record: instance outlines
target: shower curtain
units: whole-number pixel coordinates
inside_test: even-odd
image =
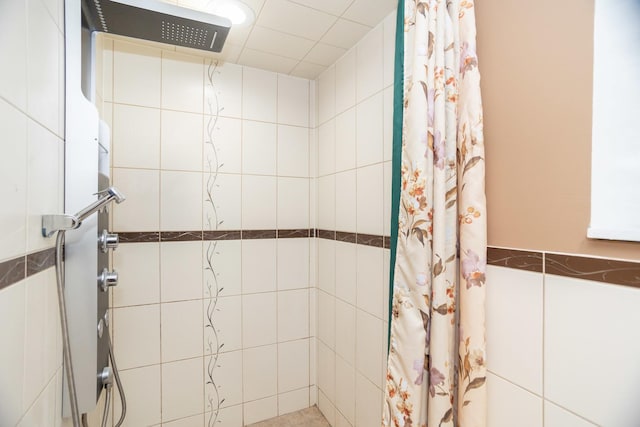
[[[443,426],[482,427],[486,425],[485,301],[486,219],[484,180],[483,121],[480,93],[480,80],[476,51],[474,5],[472,0],[400,0],[398,10],[398,27],[396,45],[396,98],[394,116],[394,223],[392,227],[392,303],[390,313],[390,341],[382,426],[439,427]]]

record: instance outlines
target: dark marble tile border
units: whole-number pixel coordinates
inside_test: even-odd
[[[277,232],[277,238],[307,238],[311,236],[311,229],[286,229],[282,230],[278,229]]]
[[[487,250],[487,264],[489,265],[505,267],[536,272],[543,272],[543,264],[544,260],[542,252],[534,252],[488,247]]]
[[[156,242],[160,242],[160,232],[118,232],[119,238],[119,243],[133,243]]]
[[[243,240],[248,239],[275,239],[277,235],[277,230],[273,229],[267,230],[242,230],[241,237]]]
[[[56,252],[55,248],[50,248],[34,253],[26,255],[26,277],[36,274],[49,268],[55,265]]]
[[[357,241],[356,233],[344,232],[340,231],[336,231],[335,234],[335,240],[337,241],[349,243],[356,243]]]
[[[384,237],[379,235],[361,234],[359,232],[356,236],[356,243],[359,244],[375,247],[383,248]]]
[[[633,262],[599,258],[595,258],[549,253],[545,255],[545,273],[600,282],[635,287],[640,289],[640,262]]]
[[[317,237],[319,238],[331,240],[335,240],[336,236],[336,232],[335,231],[319,229],[317,231]]]
[[[203,241],[203,231],[181,231],[173,232],[161,231],[160,234],[160,241],[164,242],[171,241]]]
[[[22,280],[26,278],[26,259],[25,255],[20,257],[5,261],[0,264],[0,290]]]
[[[217,230],[219,231],[203,231],[203,240],[207,241],[212,240],[241,240],[241,230],[233,230],[223,231]]]
[[[388,236],[375,235],[358,233],[317,229],[318,237],[323,239],[334,240],[342,242],[358,244],[383,248],[390,248],[390,237]],[[388,247],[384,243],[388,241]]]

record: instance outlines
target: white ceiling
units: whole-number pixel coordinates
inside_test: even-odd
[[[220,56],[227,61],[311,79],[315,78],[375,26],[397,6],[397,0],[242,0],[255,12],[255,19],[252,24],[232,28]],[[212,0],[163,0],[181,6],[201,9]]]

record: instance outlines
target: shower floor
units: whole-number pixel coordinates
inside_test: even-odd
[[[330,425],[316,406],[313,406],[302,410],[281,416],[253,424],[246,427],[330,427]]]

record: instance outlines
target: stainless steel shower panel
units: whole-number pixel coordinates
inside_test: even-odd
[[[93,31],[122,35],[147,40],[214,52],[221,52],[231,26],[231,21],[226,18],[153,0],[83,0],[83,14],[89,29]]]

